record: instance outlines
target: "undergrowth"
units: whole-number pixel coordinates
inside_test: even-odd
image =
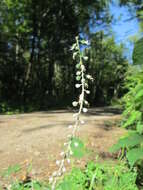
[[[143,185],[143,69],[139,66],[137,70],[134,66],[134,70],[129,71],[129,72],[126,79],[126,83],[125,87],[129,90],[123,98],[124,107],[124,111],[122,115],[122,121],[121,126],[124,128],[128,129],[128,132],[124,137],[120,138],[118,142],[111,148],[111,152],[115,152],[121,150],[120,160],[121,159],[126,158],[130,167],[133,168],[133,167],[137,168],[138,174],[137,180],[140,185]]]
[[[111,163],[113,162],[109,162],[99,163],[98,160],[95,164],[95,162],[89,162],[85,168],[84,169],[76,168],[77,167],[72,168],[71,172],[67,173],[58,183],[56,187],[56,190],[138,190],[137,186],[136,185],[136,179],[137,175],[136,171],[132,170],[129,169],[124,162],[120,162],[116,164]],[[20,180],[13,181],[9,186],[4,188],[6,190],[51,190],[51,189],[47,182],[40,182],[37,180],[31,178],[27,175],[24,179],[20,181]],[[18,165],[17,167],[13,167],[13,172],[18,172],[17,168],[19,169]],[[12,169],[11,167],[11,171],[12,173]]]

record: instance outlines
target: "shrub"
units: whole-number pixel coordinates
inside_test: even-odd
[[[57,190],[107,190],[136,190],[138,189],[135,183],[136,181],[136,177],[137,175],[135,171],[134,172],[127,168],[127,167],[124,163],[120,163],[116,165],[114,165],[108,162],[109,163],[98,163],[90,162],[86,167],[85,169],[73,168],[71,172],[67,175],[64,178],[62,182],[58,185]]]
[[[143,69],[140,68],[142,67],[138,67],[138,71],[134,66],[134,71],[130,71],[127,77],[126,84],[126,88],[129,90],[123,98],[124,108],[122,123],[122,127],[129,129],[128,134],[125,136],[119,139],[119,140],[111,149],[112,152],[115,152],[121,149],[122,151],[121,157],[126,156],[130,166],[133,167],[137,167],[138,171],[138,182],[141,184],[143,181],[143,176],[142,172],[143,168]]]
[[[58,190],[137,190],[136,181],[137,174],[136,171],[132,171],[122,162],[115,164],[107,162],[108,163],[98,163],[100,162],[95,163],[91,161],[87,165],[84,169],[76,168],[72,168],[71,172],[65,175],[61,181],[59,181],[55,189]],[[51,190],[50,186],[46,183],[41,182],[37,180],[32,179],[31,177],[27,175],[22,181],[18,180],[12,181],[10,185],[9,186],[4,188],[4,189],[9,190],[32,190],[30,189],[37,190]],[[17,166],[9,167],[5,174],[11,175],[13,172],[16,173],[20,171],[20,166],[16,165]]]

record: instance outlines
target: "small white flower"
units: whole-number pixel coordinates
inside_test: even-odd
[[[83,108],[83,112],[85,113],[89,110],[87,108]]]
[[[80,88],[81,84],[76,84],[75,86],[76,88]]]
[[[87,79],[92,80],[93,80],[93,77],[90,75],[86,75]]]
[[[84,102],[87,106],[89,104],[88,101],[85,100]]]
[[[91,75],[90,76],[89,74],[85,76],[89,79],[91,78]]]
[[[60,155],[62,156],[66,153],[63,152],[61,152]]]
[[[77,70],[76,75],[80,75],[81,73],[82,72],[78,71]]]
[[[62,175],[60,171],[58,174],[58,176],[61,176]]]
[[[70,159],[67,159],[67,163],[70,163],[71,162]]]
[[[76,142],[74,144],[75,147],[78,147],[79,144]]]
[[[81,124],[85,124],[85,121],[81,120]]]
[[[58,159],[56,162],[56,165],[60,165],[60,161]]]
[[[50,177],[49,180],[50,184],[53,180],[53,177]]]
[[[53,172],[53,177],[57,176],[57,172],[55,172],[57,171]]]
[[[64,166],[62,170],[63,173],[66,172],[66,168]]]
[[[74,127],[71,125],[68,126],[69,130],[70,129]]]
[[[89,57],[85,56],[83,57],[86,62],[88,59],[88,58]]]
[[[88,90],[84,91],[88,94],[90,94],[90,91]]]
[[[73,103],[72,101],[72,104],[75,108],[78,104],[78,102],[74,101]]]

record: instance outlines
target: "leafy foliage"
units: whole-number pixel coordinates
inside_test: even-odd
[[[123,163],[119,163],[115,165],[112,163],[106,162],[108,163],[101,163],[97,162],[96,164],[92,161],[87,164],[87,165],[84,169],[76,168],[72,168],[71,172],[70,173],[65,175],[63,179],[61,179],[57,185],[56,190],[92,190],[96,189],[101,190],[115,190],[113,189],[120,190],[136,190],[138,189],[135,183],[136,181],[137,173],[134,171],[129,170],[125,164]],[[20,181],[21,180],[15,180],[11,183],[9,187],[5,187],[6,190],[9,188],[12,190],[32,190],[30,189],[39,190],[51,190],[51,186],[44,182],[41,182],[37,180],[32,179],[32,178],[27,176],[24,180]],[[12,167],[16,169],[16,165]],[[14,172],[18,172],[17,170],[13,171]],[[10,172],[9,175],[11,175]]]
[[[17,182],[11,185],[11,190],[32,190],[30,189],[39,190],[46,190],[47,189],[48,190],[47,186],[46,186],[43,184],[35,180],[31,180],[33,181],[21,182],[17,181]]]
[[[21,166],[17,164],[13,166],[9,166],[8,169],[1,175],[3,176],[6,177],[4,176],[9,176],[18,172],[21,170]]]
[[[90,102],[92,104],[102,105],[106,104],[110,104],[112,99],[117,99],[121,97],[124,93],[123,85],[124,83],[125,74],[127,70],[128,66],[128,62],[127,61],[123,55],[124,46],[121,44],[120,46],[116,45],[115,40],[113,37],[108,37],[103,33],[105,32],[101,31],[94,34],[90,35],[91,45],[90,49],[87,52],[85,51],[89,58],[87,67],[86,68],[93,77],[93,79],[95,75],[95,83],[91,84],[90,83],[91,92],[92,96],[89,96]]]
[[[142,65],[143,63],[143,38],[142,38],[136,42],[134,46],[136,47],[134,47],[133,56],[133,63],[136,65]]]
[[[142,160],[143,160],[143,151],[142,147],[143,143],[143,71],[141,67],[135,68],[137,67],[133,67],[134,71],[132,70],[131,69],[127,75],[126,82],[126,88],[129,90],[123,98],[124,108],[123,116],[122,127],[133,130],[131,131],[133,132],[129,132],[127,136],[119,140],[116,145],[114,145],[111,149],[111,151],[116,151],[120,149],[121,148],[126,149],[127,153],[126,155],[130,165],[132,166],[138,163]]]
[[[85,55],[84,61],[88,61],[86,69],[93,71],[93,77],[97,78],[98,82],[89,86],[92,90],[93,98],[89,97],[90,103],[95,104],[95,100],[96,98],[100,99],[101,95],[97,93],[100,86],[104,86],[101,90],[105,100],[103,103],[110,103],[110,100],[114,97],[114,91],[116,95],[123,93],[120,87],[122,84],[125,67],[121,66],[127,62],[122,53],[121,48],[105,36],[102,31],[96,34],[96,40],[90,33],[90,23],[99,25],[107,26],[111,21],[111,16],[109,13],[109,0],[80,1],[74,0],[70,1],[64,0],[60,1],[48,0],[35,1],[31,0],[23,0],[19,1],[13,0],[8,0],[6,1],[0,1],[0,13],[1,17],[0,28],[0,102],[6,102],[7,108],[17,109],[21,107],[28,110],[27,106],[37,109],[46,109],[50,107],[65,106],[70,105],[71,99],[77,95],[75,89],[75,77],[76,73],[70,50],[71,45],[74,43],[75,37],[79,34],[86,34],[87,38],[92,42],[92,46],[90,52],[92,52],[89,61]],[[114,76],[111,81],[108,76],[110,75]],[[107,94],[111,97],[107,101]],[[7,112],[7,110],[2,109],[3,112]],[[84,49],[87,44],[84,42]],[[116,76],[113,68],[114,67],[116,71]],[[96,52],[98,56],[94,56]],[[105,68],[103,72],[101,68]],[[110,90],[108,90],[108,86],[110,86]],[[76,77],[79,81],[79,76]],[[101,73],[103,76],[101,79]]]
[[[143,100],[142,102],[143,96],[143,72],[141,68],[140,67],[140,71],[131,75],[127,77],[127,81],[126,86],[129,90],[127,94],[124,96],[123,101],[125,104],[125,110],[123,113],[123,127],[134,129],[141,134],[142,134],[142,129],[141,129],[143,122]]]
[[[143,148],[134,148],[130,150],[127,152],[127,158],[129,161],[129,163],[132,167],[134,164],[134,162],[135,164],[138,160],[143,159]]]
[[[113,189],[120,190],[125,190],[123,189],[130,190],[136,190],[138,189],[135,183],[137,174],[135,172],[131,172],[124,164],[118,164],[115,166],[109,163],[103,164],[98,163],[90,162],[84,170],[77,168],[72,169],[71,173],[64,177],[63,181],[58,185],[57,190],[89,190],[94,189],[103,190],[115,190]]]
[[[122,148],[126,148],[128,149],[140,144],[143,143],[143,135],[140,135],[136,133],[132,133],[134,134],[128,134],[128,136],[126,137],[120,138],[118,142],[116,143],[118,144],[113,145],[111,149],[109,150],[112,152],[114,152],[120,150]]]

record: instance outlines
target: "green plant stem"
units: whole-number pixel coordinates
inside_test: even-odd
[[[92,179],[90,185],[89,190],[92,190],[94,183],[94,181],[96,176],[96,172],[92,177]]]

